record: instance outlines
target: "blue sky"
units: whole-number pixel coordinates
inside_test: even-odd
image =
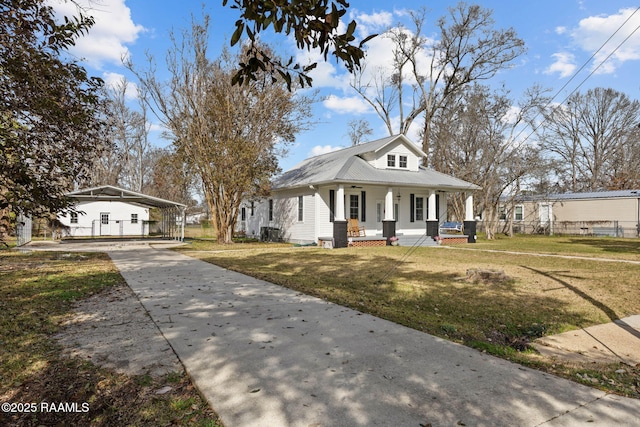
[[[498,74],[490,83],[494,85],[504,84],[517,100],[526,89],[536,83],[549,88],[556,94],[638,7],[633,0],[539,0],[528,2],[500,0],[483,0],[475,3],[492,10],[496,29],[513,27],[526,44],[527,52],[513,63],[513,67]],[[168,35],[172,29],[177,32],[190,27],[191,16],[202,17],[203,2],[194,0],[175,1],[161,0],[79,0],[96,19],[96,24],[88,35],[79,40],[72,53],[83,61],[90,74],[102,77],[109,85],[123,76],[135,83],[135,79],[120,62],[123,55],[128,55],[138,66],[144,66],[146,51],[155,56],[160,70],[170,43]],[[323,99],[314,106],[314,118],[318,123],[313,129],[299,135],[288,156],[280,161],[284,171],[306,157],[350,145],[347,123],[354,118],[368,120],[374,132],[370,139],[387,136],[387,131],[382,122],[349,85],[351,77],[344,68],[332,61],[319,65],[311,76]],[[559,102],[585,80],[579,91],[598,86],[613,88],[625,93],[633,99],[640,99],[640,12],[638,11],[555,99]],[[406,11],[426,6],[428,11],[424,36],[435,36],[435,21],[447,13],[447,8],[455,5],[457,1],[437,1],[351,0],[348,19],[356,19],[362,35],[382,32],[400,22],[409,27]],[[212,59],[218,55],[234,30],[233,24],[238,17],[238,12],[222,5],[222,0],[205,2],[204,9],[211,17],[211,38],[209,48]],[[292,41],[281,35],[265,35],[264,39],[280,49],[283,56],[295,55],[303,62],[319,58],[315,52],[297,52]],[[390,52],[384,38],[379,37],[369,42],[369,62],[381,66],[389,60]],[[49,0],[62,13],[73,14],[73,6],[60,0]],[[159,137],[160,132],[156,129],[151,135],[157,145],[164,146],[169,143]],[[586,78],[621,43],[620,48],[590,76]],[[135,84],[131,94],[135,97]]]

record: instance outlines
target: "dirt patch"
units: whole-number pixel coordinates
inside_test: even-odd
[[[182,373],[184,369],[174,352],[151,319],[129,286],[118,286],[78,302],[74,310],[75,314],[72,319],[66,322],[62,331],[54,337],[65,349],[63,354],[91,361],[95,364],[130,376],[145,375],[159,377],[171,372]]]

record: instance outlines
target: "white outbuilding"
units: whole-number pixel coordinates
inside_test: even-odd
[[[145,237],[155,233],[160,237],[180,240],[184,239],[185,209],[187,205],[112,186],[106,185],[69,192],[66,195],[75,201],[73,210],[58,215],[58,220],[67,228],[64,233],[70,237]],[[151,208],[157,208],[161,213],[161,219],[157,221],[150,221],[150,212]]]

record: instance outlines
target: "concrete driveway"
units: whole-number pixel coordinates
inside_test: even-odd
[[[223,269],[169,250],[138,246],[109,252],[113,261],[172,347],[198,387],[227,427],[246,426],[497,426],[635,426],[640,425],[640,401],[612,395],[490,356],[460,345],[275,285]]]

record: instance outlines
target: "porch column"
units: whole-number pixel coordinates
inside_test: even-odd
[[[474,217],[473,196],[471,193],[467,193],[466,196],[465,207],[465,211],[464,232],[468,237],[468,243],[476,243],[476,222]]]
[[[344,192],[344,186],[340,184],[337,189],[336,194],[334,218],[333,229],[334,247],[339,248],[343,248],[348,246],[347,231],[347,222],[345,217]]]
[[[436,206],[436,192],[432,189],[429,194],[428,203],[427,231],[427,235],[433,238],[439,235],[439,225],[437,217]]]
[[[472,194],[468,194],[466,195],[465,208],[465,221],[474,221],[474,213],[473,196]]]
[[[390,186],[385,197],[385,212],[383,222],[383,237],[387,237],[387,245],[391,244],[389,238],[396,235],[396,220],[398,220],[394,218],[394,209],[393,190]]]
[[[337,189],[336,194],[335,208],[334,217],[335,221],[346,221],[345,214],[345,206],[344,199],[345,195],[344,190],[344,185],[340,184]]]
[[[394,214],[393,188],[389,187],[387,193],[385,197],[385,210],[384,217],[383,221],[395,221]]]

